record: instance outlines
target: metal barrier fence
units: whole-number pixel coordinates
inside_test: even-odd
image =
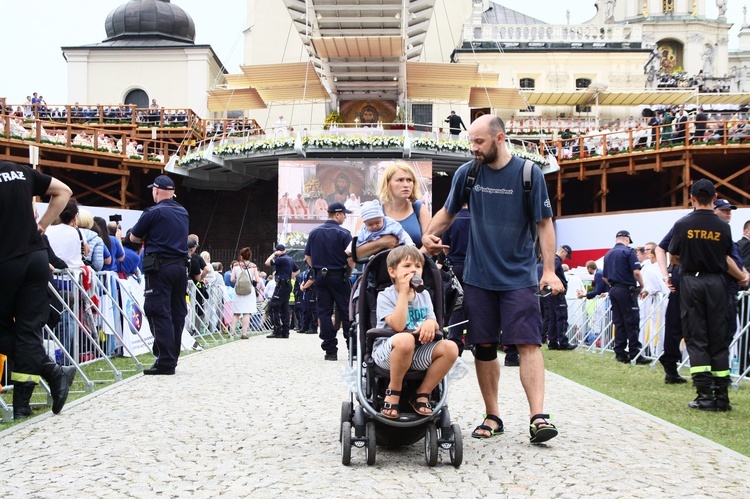
[[[153,340],[143,312],[143,289],[140,282],[132,277],[126,280],[119,279],[116,272],[93,272],[89,267],[81,270],[55,270],[53,284],[49,283],[49,293],[60,312],[60,322],[53,328],[45,327],[43,333],[44,346],[50,358],[61,365],[75,366],[78,376],[69,394],[82,394],[92,392],[97,384],[108,384],[122,381],[123,373],[142,372],[143,366],[137,356],[151,351]],[[189,280],[187,297],[188,311],[185,328],[188,333],[183,334],[182,348],[185,352],[225,343],[237,337],[228,335],[233,313],[230,291],[220,282],[200,290]],[[254,334],[272,330],[271,320],[263,314],[264,307],[259,303],[259,312],[251,317],[249,333]],[[45,402],[39,402],[38,392],[32,400],[32,407],[52,406],[51,392],[43,379],[40,384],[46,397]],[[12,408],[0,397],[0,421],[13,422]],[[5,371],[3,392],[12,390]],[[130,362],[112,362],[115,357],[130,359]],[[84,369],[84,367],[95,363],[98,369]]]
[[[612,319],[611,303],[607,295],[588,300],[583,299],[569,302],[568,307],[569,314],[567,336],[571,344],[575,344],[586,353],[598,352],[601,356],[605,351],[613,352],[615,329]],[[642,348],[633,361],[640,356],[651,361],[650,368],[655,368],[659,358],[663,351],[666,306],[670,295],[659,293],[638,302],[641,312],[639,325]],[[729,356],[733,386],[737,387],[743,379],[750,377],[750,295],[746,290],[737,295],[738,305],[737,328],[729,348]],[[683,361],[679,364],[678,369],[689,366],[689,359],[682,342]],[[716,320],[725,320],[718,316]]]

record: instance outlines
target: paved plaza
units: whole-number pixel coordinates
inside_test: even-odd
[[[528,443],[528,411],[516,368],[502,368],[501,397],[506,433],[488,440],[473,440],[469,433],[480,421],[483,410],[470,355],[464,355],[470,374],[451,385],[449,399],[452,416],[464,431],[464,465],[455,470],[444,452],[435,468],[425,466],[422,443],[394,450],[378,448],[376,465],[367,467],[363,450],[352,448],[352,465],[342,466],[338,440],[341,402],[346,398],[346,387],[339,378],[346,361],[324,362],[317,337],[292,333],[290,340],[269,340],[262,336],[234,342],[182,358],[176,376],[135,377],[67,405],[58,417],[49,413],[0,433],[0,489],[3,498],[82,497],[335,497],[354,498],[387,497],[623,497],[748,497],[750,493],[750,459],[677,427],[548,372],[546,407],[562,433],[546,445],[533,446]]]

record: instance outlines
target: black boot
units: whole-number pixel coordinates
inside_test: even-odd
[[[698,395],[694,401],[688,403],[688,407],[692,409],[696,409],[713,412],[717,410],[717,406],[714,397],[712,387],[709,385],[701,385],[696,387]]]
[[[63,408],[68,396],[69,390],[76,375],[76,371],[75,367],[71,366],[62,367],[52,362],[43,365],[41,374],[42,378],[46,381],[49,386],[52,398],[52,413],[59,414]]]
[[[24,382],[14,381],[13,386],[13,400],[14,418],[16,420],[28,417],[33,414],[30,404],[30,400],[34,390],[36,383],[30,382]]]
[[[687,380],[678,373],[677,367],[675,363],[663,364],[665,375],[665,384],[682,384],[687,383]]]
[[[715,383],[713,393],[715,400],[716,410],[723,412],[730,411],[732,407],[729,400],[728,393],[728,387],[730,383],[730,377],[725,377],[723,378],[715,378]]]

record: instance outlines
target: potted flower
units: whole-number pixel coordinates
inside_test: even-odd
[[[330,129],[333,124],[339,124],[344,122],[340,114],[336,111],[331,111],[326,118],[324,124],[324,129]]]

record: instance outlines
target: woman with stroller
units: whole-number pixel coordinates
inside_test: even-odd
[[[428,417],[432,415],[432,408],[429,402],[431,392],[450,370],[458,356],[458,348],[453,341],[435,341],[435,333],[439,328],[429,293],[423,287],[420,292],[411,285],[412,279],[415,275],[421,278],[424,264],[424,256],[415,246],[398,246],[387,255],[388,272],[394,284],[379,293],[377,300],[377,327],[396,331],[395,335],[385,338],[379,338],[374,342],[372,358],[379,367],[390,371],[390,380],[381,413],[385,418],[396,419],[401,415],[399,405],[403,379],[409,369],[426,371],[425,376],[417,390],[409,400],[409,404],[417,415]]]

